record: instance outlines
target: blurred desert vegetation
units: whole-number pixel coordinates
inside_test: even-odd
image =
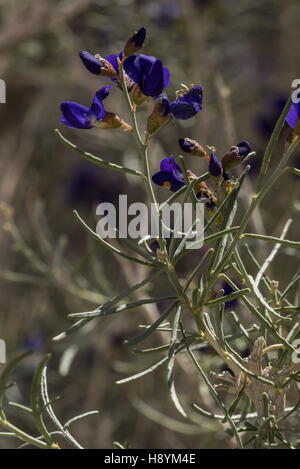
[[[156,356],[135,355],[122,341],[136,333],[138,323],[148,324],[158,317],[158,307],[135,310],[103,320],[87,333],[81,332],[57,344],[50,339],[70,325],[67,314],[92,309],[102,302],[145,277],[145,269],[111,256],[91,240],[74,219],[71,209],[76,208],[95,227],[95,206],[102,201],[116,202],[119,193],[127,193],[130,201],[141,201],[141,187],[134,179],[93,166],[62,145],[54,135],[53,129],[57,127],[77,145],[108,160],[138,167],[138,156],[130,136],[120,131],[73,131],[60,124],[59,103],[64,100],[73,100],[88,106],[95,91],[109,81],[89,74],[79,60],[78,51],[82,49],[104,55],[121,51],[127,36],[141,26],[146,26],[148,34],[144,53],[160,57],[171,70],[170,94],[184,83],[202,84],[204,91],[203,112],[192,120],[179,122],[163,130],[151,148],[151,163],[153,171],[157,170],[161,158],[178,152],[177,138],[185,136],[198,139],[203,145],[214,145],[220,155],[230,146],[242,140],[249,140],[258,154],[241,201],[246,203],[261,155],[294,79],[300,77],[300,5],[298,0],[160,0],[0,0],[0,76],[7,83],[7,104],[0,104],[1,156],[0,160],[1,250],[0,338],[6,339],[9,359],[28,347],[35,351],[16,372],[18,387],[11,390],[11,398],[27,405],[30,379],[38,360],[46,350],[53,353],[49,374],[49,387],[53,396],[63,396],[54,406],[62,421],[82,412],[99,409],[100,415],[78,423],[74,433],[86,448],[112,448],[113,441],[128,442],[134,448],[230,448],[233,442],[218,423],[195,416],[195,423],[184,422],[173,409],[168,395],[164,371],[160,370],[140,380],[121,386],[114,384],[117,379],[138,371],[155,361]],[[299,186],[294,176],[284,176],[256,214],[251,228],[277,236],[289,216],[295,219],[288,237],[296,240],[299,233]],[[187,402],[197,401],[214,410],[214,404],[190,364],[183,359],[177,368],[178,388]],[[299,268],[299,256],[286,252],[277,258],[273,276],[282,285],[286,285],[286,275]],[[109,99],[109,109],[128,119],[119,89]],[[222,364],[209,350],[202,356],[205,369],[220,369]],[[198,174],[206,170],[205,164],[187,156],[189,166]],[[182,266],[182,277],[197,259],[197,255]],[[164,338],[157,336],[146,343],[160,346]],[[0,447],[10,447],[13,441],[1,439]],[[158,284],[151,293],[160,296],[162,285]],[[266,246],[261,244],[256,255],[264,256]],[[146,116],[150,109],[146,105],[140,113]],[[165,189],[157,189],[161,198],[166,196]],[[18,423],[21,414],[12,412]],[[22,419],[22,426],[31,425]]]

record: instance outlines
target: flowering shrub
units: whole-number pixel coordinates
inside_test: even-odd
[[[146,31],[142,28],[128,38],[123,51],[104,57],[84,51],[80,51],[80,58],[88,71],[110,81],[113,85],[101,87],[95,94],[90,109],[69,101],[61,103],[62,123],[74,129],[88,130],[94,127],[113,132],[126,131],[129,137],[134,137],[139,153],[142,170],[118,165],[80,150],[56,129],[56,133],[65,145],[75,150],[92,163],[140,179],[148,193],[150,202],[154,204],[160,229],[157,239],[142,238],[138,243],[128,242],[124,250],[103,239],[74,211],[75,217],[93,238],[113,254],[149,268],[149,276],[91,312],[72,313],[68,316],[74,321],[71,327],[53,339],[59,341],[96,319],[113,314],[124,314],[128,310],[152,303],[168,305],[155,322],[127,342],[133,346],[153,334],[165,332],[167,339],[163,346],[144,349],[143,353],[164,353],[163,357],[146,370],[117,382],[121,384],[140,378],[165,366],[170,398],[182,417],[193,420],[197,412],[206,418],[219,420],[239,448],[259,448],[300,447],[296,436],[291,439],[284,426],[284,420],[296,421],[299,402],[294,399],[300,377],[300,368],[294,343],[299,334],[298,320],[299,308],[293,297],[294,289],[299,279],[299,273],[295,274],[283,289],[269,277],[267,271],[280,248],[300,249],[300,242],[285,239],[290,223],[289,219],[279,237],[247,232],[247,227],[256,209],[281,176],[287,171],[299,175],[299,169],[286,166],[299,142],[299,106],[288,100],[277,122],[262,159],[254,193],[249,195],[249,205],[242,215],[238,211],[239,194],[251,167],[244,164],[256,156],[248,141],[237,142],[222,155],[214,148],[184,136],[177,136],[180,149],[188,156],[165,155],[158,170],[150,171],[149,156],[152,138],[175,119],[196,118],[198,113],[203,110],[203,91],[200,85],[183,86],[171,99],[166,90],[170,82],[170,72],[158,58],[138,53],[145,41]],[[205,204],[204,246],[195,267],[184,280],[179,274],[181,260],[194,253],[173,235],[168,243],[164,237],[161,214],[163,205],[175,201]],[[174,369],[176,363],[180,363],[183,357],[188,358],[201,379],[205,382],[220,411],[216,413],[195,403],[183,402],[176,388]],[[34,377],[32,411],[42,438],[34,438],[17,429],[5,419],[0,399],[0,424],[27,443],[42,447],[54,447],[56,443],[52,433],[47,430],[41,416],[37,384],[42,380],[42,396],[44,405],[49,411],[49,403],[45,391],[45,360]],[[119,92],[127,104],[131,119],[130,124],[109,109],[109,93]],[[219,356],[227,370],[220,373],[204,370],[201,353],[210,347]],[[267,258],[260,264],[245,240],[269,243],[272,248]],[[126,299],[158,279],[159,296],[130,301]],[[188,169],[189,156],[202,159],[208,168],[204,174],[196,175]],[[138,113],[140,105],[147,105],[150,109],[143,133],[138,122]],[[167,200],[162,204],[158,203],[154,184],[166,188]],[[272,158],[275,148],[279,145],[284,146],[280,161],[275,167]],[[49,412],[50,416],[63,436],[72,444],[72,438]],[[290,128],[289,136],[285,144],[279,139],[285,124]],[[242,303],[247,313],[247,325],[243,324],[245,318],[239,314]],[[5,392],[7,374],[0,383],[0,391]],[[234,172],[237,167],[242,167],[238,178]],[[247,346],[247,357],[242,355]],[[229,313],[229,307],[235,310]]]

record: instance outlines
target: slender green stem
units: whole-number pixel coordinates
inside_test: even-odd
[[[115,163],[108,162],[97,156],[91,154],[80,149],[73,143],[68,140],[62,135],[58,129],[55,129],[54,132],[58,136],[65,146],[74,150],[78,152],[82,156],[89,161],[99,166],[116,171],[126,173],[137,176],[144,177],[142,173],[136,170],[130,168],[124,167]]]
[[[258,193],[261,188],[269,166],[271,158],[279,138],[282,129],[285,121],[286,116],[289,110],[291,103],[291,95],[286,103],[278,120],[273,131],[270,139],[265,151],[263,158],[260,172],[256,189]]]
[[[41,441],[18,428],[16,427],[8,421],[0,417],[0,423],[3,427],[11,432],[21,440],[25,442],[35,446],[41,449],[48,449],[50,448],[47,442]]]

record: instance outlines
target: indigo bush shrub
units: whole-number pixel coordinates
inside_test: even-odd
[[[121,256],[129,262],[143,264],[149,271],[145,278],[92,311],[69,313],[72,326],[52,339],[57,343],[85,326],[96,327],[101,318],[117,313],[126,322],[126,311],[153,303],[163,305],[160,316],[150,325],[141,325],[143,330],[127,340],[127,346],[134,346],[156,334],[164,340],[163,345],[144,348],[138,352],[159,357],[150,367],[118,381],[120,386],[143,377],[164,367],[170,398],[181,417],[196,423],[198,413],[205,418],[219,420],[237,448],[300,448],[297,431],[290,432],[289,428],[299,429],[300,381],[300,367],[297,349],[299,342],[299,305],[295,294],[300,276],[299,271],[290,273],[290,281],[283,287],[268,274],[279,250],[300,248],[300,242],[286,239],[291,220],[287,220],[282,233],[277,237],[247,231],[249,223],[259,205],[285,173],[300,174],[300,170],[293,167],[292,156],[299,143],[300,107],[289,98],[278,119],[264,153],[259,159],[259,169],[254,192],[248,194],[248,207],[241,213],[238,209],[241,189],[248,177],[252,158],[257,158],[249,141],[235,142],[223,155],[220,150],[182,135],[173,135],[184,155],[163,155],[159,168],[151,168],[151,147],[157,133],[163,129],[167,130],[174,119],[196,119],[199,112],[205,113],[205,92],[199,84],[181,85],[175,96],[168,96],[168,88],[172,75],[159,58],[140,53],[146,38],[146,30],[141,28],[127,39],[123,51],[105,57],[85,51],[79,54],[86,69],[103,80],[103,86],[95,92],[89,109],[75,102],[66,101],[61,104],[61,122],[76,131],[99,128],[99,132],[126,132],[129,139],[134,138],[140,157],[140,168],[125,167],[84,151],[65,138],[59,130],[54,131],[64,145],[77,152],[92,164],[118,172],[120,178],[128,174],[141,182],[148,194],[148,201],[154,208],[159,230],[156,237],[145,236],[138,240],[125,239],[117,234],[116,240],[107,241],[85,222],[78,212],[74,211],[75,218],[93,239],[115,256]],[[12,362],[3,373],[0,384],[0,423],[5,430],[2,435],[13,435],[28,444],[43,448],[57,448],[56,434],[78,449],[82,447],[68,432],[69,423],[62,425],[55,415],[48,397],[46,374],[47,355],[38,367],[33,379],[31,408],[11,403],[32,416],[40,436],[35,438],[13,425],[5,416],[3,402],[10,372],[17,362]],[[196,265],[182,278],[181,261],[196,253],[187,241],[189,232],[181,239],[175,236],[176,219],[167,239],[162,214],[164,206],[176,202],[183,204],[190,202],[195,209],[200,202],[204,207],[203,246],[199,250]],[[207,405],[186,401],[177,390],[176,381],[184,366],[185,360],[190,360],[196,375],[205,383],[219,411],[211,410],[211,402]],[[130,118],[129,122],[109,108],[109,96],[113,92],[126,102]],[[208,368],[203,363],[203,353],[211,349],[223,365],[223,371]],[[269,246],[270,253],[262,262],[255,257],[253,246],[262,242]],[[188,169],[190,158],[202,160],[208,171],[199,175]],[[155,285],[155,296],[134,296],[149,285]],[[155,186],[163,186],[167,199],[159,204]],[[43,413],[47,413],[56,429],[49,431],[43,419]],[[139,108],[147,109],[147,122],[139,122]],[[274,152],[279,149],[282,154],[278,163],[274,164]],[[283,140],[283,126],[288,129],[288,138]],[[90,414],[76,416],[72,421]]]

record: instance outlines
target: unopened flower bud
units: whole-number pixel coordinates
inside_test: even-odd
[[[222,176],[223,170],[222,165],[214,152],[212,152],[210,157],[209,166],[209,172],[213,177],[217,177],[218,178]]]
[[[224,171],[227,171],[232,168],[241,163],[246,156],[250,153],[252,149],[250,144],[246,141],[243,141],[237,145],[230,148],[228,152],[222,157],[221,161],[223,168]]]
[[[178,140],[179,145],[184,152],[189,153],[196,156],[205,157],[208,161],[209,159],[209,155],[208,157],[207,153],[200,144],[196,141],[186,137]]]
[[[95,57],[96,58],[100,61],[102,65],[101,68],[101,72],[100,70],[101,75],[109,77],[116,77],[117,75],[117,73],[115,69],[111,63],[107,60],[106,59],[101,57],[100,55],[96,54]]]
[[[252,148],[249,142],[245,141],[242,142],[236,145],[239,150],[239,156],[242,156],[240,157],[245,158],[252,150]]]
[[[111,77],[116,77],[116,71],[112,65],[112,64],[98,54],[94,56],[94,55],[86,51],[79,51],[79,55],[83,63],[88,70],[92,73],[96,75],[100,75]]]
[[[137,31],[130,36],[127,41],[124,49],[124,53],[125,57],[127,57],[131,55],[141,49],[145,40],[146,36],[146,29],[143,27]]]

